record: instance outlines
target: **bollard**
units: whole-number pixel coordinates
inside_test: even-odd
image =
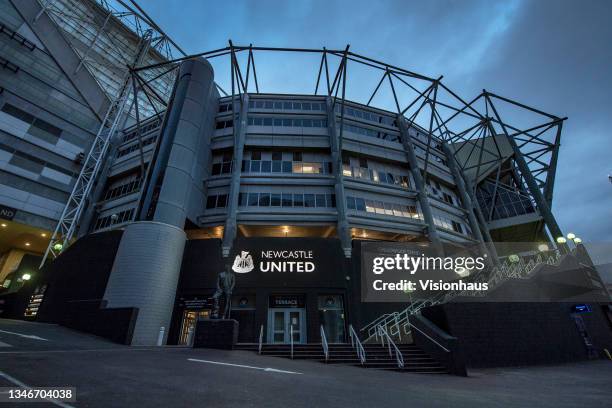
[[[187,341],[187,345],[189,346],[193,346],[194,332],[194,327],[189,327],[188,330]]]
[[[165,330],[166,329],[162,326],[160,329],[157,341],[157,346],[161,346],[163,345]]]

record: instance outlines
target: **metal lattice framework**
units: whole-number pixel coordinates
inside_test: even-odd
[[[451,147],[456,161],[465,176],[470,193],[474,198],[478,183],[483,176],[494,182],[497,189],[518,188],[503,184],[500,175],[509,168],[515,176],[521,193],[527,195],[534,203],[553,238],[562,234],[550,210],[562,127],[564,119],[484,90],[468,103],[442,82],[442,76],[436,78],[423,75],[352,52],[348,45],[343,49],[314,49],[244,46],[234,45],[230,40],[228,46],[209,51],[139,66],[132,66],[130,73],[133,94],[138,103],[132,104],[138,130],[143,121],[153,114],[161,117],[169,102],[169,93],[160,93],[155,85],[161,78],[175,78],[179,62],[195,58],[204,58],[212,64],[215,71],[217,88],[222,96],[231,97],[234,103],[240,103],[242,93],[259,94],[282,93],[282,87],[292,84],[275,79],[278,75],[271,75],[272,79],[262,77],[262,70],[256,66],[256,59],[282,56],[281,68],[290,72],[289,63],[297,56],[305,57],[313,67],[312,91],[302,89],[292,94],[329,96],[339,108],[338,128],[341,135],[344,128],[347,101],[377,108],[392,114],[426,136],[425,166],[421,171],[423,179],[427,179],[434,146],[442,142]],[[58,230],[60,242],[54,233],[54,239],[65,246],[73,236],[75,226],[71,226],[71,233],[63,235],[64,227]],[[87,179],[89,183],[95,183],[95,174]],[[73,217],[70,225],[78,223],[78,217]],[[87,196],[83,194],[79,201],[81,206]],[[264,93],[261,79],[268,84]],[[57,252],[50,246],[50,252],[57,256]],[[146,177],[143,166],[141,181]],[[281,85],[281,91],[271,89]],[[153,106],[144,110],[144,105]],[[356,95],[348,95],[353,90]]]
[[[40,1],[41,9],[33,23],[45,12],[61,29],[62,34],[80,60],[76,70],[87,69],[92,75],[111,102],[88,153],[84,159],[83,166],[57,224],[41,263],[41,268],[49,256],[54,258],[69,245],[77,230],[78,225],[102,166],[110,141],[118,130],[122,129],[130,116],[140,123],[139,111],[146,112],[146,116],[159,115],[165,104],[160,102],[169,99],[175,77],[167,75],[167,69],[150,70],[142,76],[147,77],[147,86],[157,98],[138,99],[139,86],[131,70],[136,67],[170,60],[177,54],[185,54],[149,17],[134,1],[102,1],[48,0]]]

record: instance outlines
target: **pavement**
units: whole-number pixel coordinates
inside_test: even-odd
[[[76,402],[60,402],[16,403],[15,407],[196,407],[369,407],[528,407],[597,407],[612,406],[612,362],[603,360],[556,366],[471,370],[468,377],[391,372],[264,356],[248,351],[231,351],[177,347],[133,347],[117,345],[96,337],[73,331],[57,325],[0,319],[0,387],[14,386],[16,382],[32,387],[76,387]]]

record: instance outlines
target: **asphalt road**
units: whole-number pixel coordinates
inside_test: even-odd
[[[612,405],[612,362],[603,360],[570,365],[471,371],[467,378],[444,375],[424,375],[363,369],[358,367],[327,365],[315,362],[261,356],[247,351],[228,351],[171,347],[140,348],[121,346],[58,326],[0,319],[0,387],[12,386],[15,380],[32,387],[76,387],[77,399],[63,406],[82,407],[294,407],[508,407],[600,407]],[[17,408],[55,406],[51,403],[18,403]]]

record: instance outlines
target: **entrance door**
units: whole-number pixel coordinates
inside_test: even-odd
[[[193,338],[193,334],[198,319],[208,319],[210,316],[210,310],[185,310],[183,314],[183,318],[181,328],[178,344],[181,345],[189,345]],[[190,331],[191,333],[191,339],[190,336]]]
[[[285,344],[290,344],[291,333],[293,330],[293,344],[306,342],[305,314],[305,309],[290,308],[286,309],[278,308],[269,309],[268,324],[268,343]]]

